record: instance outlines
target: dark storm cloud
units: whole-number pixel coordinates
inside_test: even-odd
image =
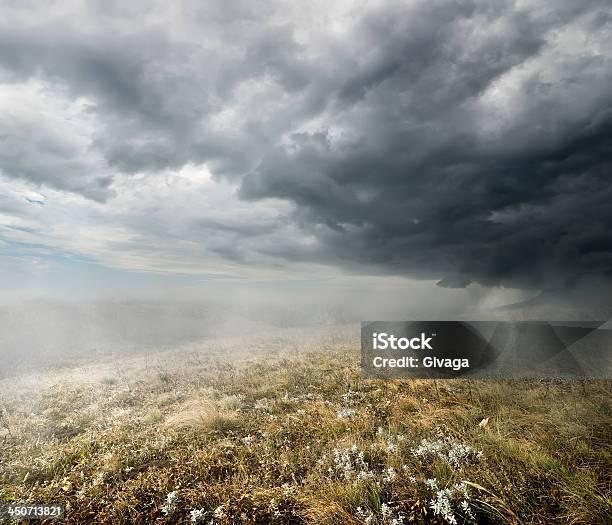
[[[612,64],[608,50],[590,55],[585,27],[597,27],[601,41],[610,42],[611,26],[601,4],[560,7],[546,18],[512,8],[508,3],[429,4],[403,18],[396,9],[383,10],[363,19],[357,35],[372,48],[337,91],[335,102],[341,108],[334,123],[347,130],[351,138],[328,147],[314,148],[302,141],[287,149],[269,154],[256,171],[245,178],[241,193],[246,199],[273,196],[290,199],[299,205],[298,219],[326,245],[328,261],[339,259],[391,272],[441,278],[440,286],[465,286],[471,281],[532,287],[555,286],[576,274],[612,269],[612,237],[607,229],[612,222],[612,110],[612,93],[605,87],[612,79]],[[508,77],[521,69],[519,95],[511,101],[505,121],[497,125],[494,105],[481,103],[500,81],[500,91],[516,89]],[[560,48],[550,51],[555,32],[578,31],[588,52],[577,58],[562,55],[577,50]]]
[[[258,246],[261,254],[290,261],[305,261],[342,266],[352,271],[389,273],[439,279],[442,287],[466,286],[470,281],[531,287],[552,286],[579,273],[612,269],[611,213],[612,103],[612,10],[606,1],[525,2],[466,0],[455,2],[387,2],[353,13],[337,32],[327,18],[286,12],[287,4],[243,2],[180,2],[169,8],[112,2],[63,10],[55,4],[44,14],[13,3],[0,27],[0,82],[18,84],[35,79],[62,91],[67,99],[85,98],[92,124],[86,149],[49,129],[25,147],[32,123],[18,118],[4,125],[0,149],[0,170],[7,175],[42,183],[100,200],[111,198],[113,178],[206,163],[214,175],[238,182],[243,200],[281,199],[294,203],[293,224],[313,242],[301,243],[277,237]],[[248,224],[216,224],[203,217],[198,225],[232,237],[231,245],[221,242],[217,251],[236,261],[236,245],[254,233]]]

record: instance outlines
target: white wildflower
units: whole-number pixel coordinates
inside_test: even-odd
[[[194,509],[190,511],[190,521],[192,524],[196,524],[201,522],[204,520],[206,512],[204,509]]]
[[[437,491],[435,496],[430,503],[430,507],[433,511],[435,515],[440,515],[444,520],[453,525],[457,523],[449,497],[451,494],[448,489],[444,489]]]
[[[455,525],[458,523],[457,518],[461,517],[475,523],[475,517],[470,507],[470,496],[468,486],[464,483],[457,483],[449,488],[439,489],[437,482],[434,480],[427,480],[426,484],[434,493],[433,498],[429,501],[429,506],[433,511],[435,515],[440,515],[448,524]]]
[[[341,396],[342,404],[346,406],[349,406],[355,404],[357,400],[358,402],[359,397],[359,393],[351,390],[349,389],[346,393]]]
[[[455,469],[459,469],[470,460],[482,458],[482,452],[477,450],[466,444],[458,442],[450,436],[445,436],[439,431],[437,439],[422,439],[418,446],[412,449],[413,456],[423,459],[439,458],[447,463]]]
[[[393,508],[387,503],[383,502],[380,507],[380,517],[382,518],[381,523],[384,525],[403,525],[405,521],[405,517],[403,513],[398,510]]]
[[[434,478],[430,478],[425,481],[425,483],[430,489],[434,490],[438,490],[439,488],[437,482],[438,481]]]
[[[397,475],[395,469],[391,467],[389,467],[384,472],[383,479],[382,477],[383,482],[388,483],[394,481],[397,477]]]
[[[374,515],[372,511],[366,511],[361,507],[357,507],[356,512],[357,515],[364,520],[365,525],[369,525],[373,522],[374,518]]]
[[[245,445],[249,446],[255,441],[255,437],[250,435],[244,436],[246,437],[241,438],[241,442]]]
[[[334,463],[334,468],[329,469],[330,474],[334,472],[340,474],[345,480],[353,479],[362,480],[374,478],[374,474],[370,469],[365,459],[364,453],[358,449],[356,444],[349,448],[337,448],[332,450],[332,455]]]
[[[161,508],[162,513],[168,516],[172,514],[176,508],[176,504],[178,499],[177,495],[177,491],[172,491],[166,495],[166,502]]]
[[[340,419],[352,419],[356,414],[356,410],[348,408],[342,408],[344,409],[340,409],[337,413],[337,418]]]

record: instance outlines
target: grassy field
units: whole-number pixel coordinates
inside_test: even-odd
[[[420,380],[369,381],[360,377],[358,344],[351,331],[312,335],[289,330],[254,339],[230,339],[183,347],[174,351],[120,359],[115,357],[0,381],[0,502],[53,502],[67,505],[66,523],[187,523],[218,524],[242,523],[379,524],[426,523],[612,523],[611,482],[612,467],[611,382]]]

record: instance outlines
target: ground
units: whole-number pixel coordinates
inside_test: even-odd
[[[611,381],[373,380],[360,377],[358,344],[352,328],[317,331],[283,330],[254,338],[220,339],[167,351],[128,356],[105,356],[0,381],[0,501],[63,503],[67,508],[65,523],[229,523],[388,524],[413,523],[612,523]]]

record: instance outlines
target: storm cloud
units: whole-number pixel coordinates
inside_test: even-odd
[[[56,228],[49,224],[51,202],[37,208],[1,198],[5,243],[46,245],[119,267],[186,271],[190,259],[197,268],[203,258],[221,271],[239,272],[241,266],[274,269],[329,267],[352,273],[394,275],[438,280],[443,287],[464,287],[471,282],[527,288],[555,287],[583,273],[609,271],[612,267],[612,11],[609,1],[476,0],[340,3],[223,2],[4,2],[0,24],[0,173],[17,189],[53,193],[67,211],[78,196],[79,217],[86,216],[100,236],[81,245],[66,240],[67,212],[55,212]],[[188,176],[199,168],[211,176],[206,181]]]

